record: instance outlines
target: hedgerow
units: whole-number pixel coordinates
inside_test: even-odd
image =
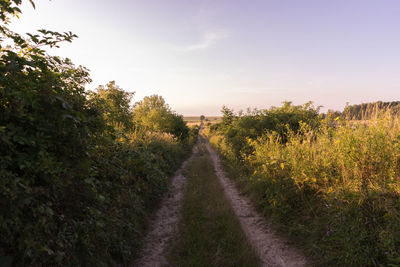
[[[211,142],[217,147],[224,157],[226,165],[232,176],[236,178],[241,188],[251,196],[264,215],[274,221],[279,229],[296,240],[306,253],[314,258],[317,265],[324,266],[397,266],[400,262],[400,185],[399,181],[400,173],[400,122],[389,113],[386,117],[362,122],[347,121],[338,117],[319,118],[319,123],[309,123],[299,120],[296,129],[287,124],[284,139],[279,131],[269,130],[254,138],[245,138],[246,146],[251,147],[251,153],[241,152],[239,158],[226,133],[226,128],[233,126],[219,126],[220,130],[213,129],[209,134]],[[285,120],[279,122],[284,124]]]
[[[78,266],[105,266],[118,264],[127,265],[135,258],[145,227],[147,215],[168,186],[168,178],[188,153],[196,133],[182,124],[183,119],[168,109],[168,113],[184,135],[178,130],[171,133],[160,131],[151,131],[134,122],[133,108],[130,104],[132,94],[125,92],[112,82],[91,93],[85,90],[86,83],[91,82],[88,70],[83,67],[73,65],[71,60],[49,55],[43,48],[47,46],[55,46],[64,41],[72,41],[76,36],[71,33],[60,33],[42,30],[36,35],[31,34],[25,37],[11,31],[7,27],[10,17],[19,13],[20,0],[4,1],[0,2],[0,152],[0,263],[4,266]]]

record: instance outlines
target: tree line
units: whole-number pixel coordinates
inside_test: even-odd
[[[344,119],[355,120],[368,120],[373,119],[384,116],[387,114],[397,117],[400,113],[400,101],[393,101],[387,102],[378,101],[374,102],[364,103],[351,105],[347,104],[342,112],[340,111],[328,110],[326,114],[323,114],[324,117],[334,117],[332,118],[341,117]]]
[[[378,102],[365,103],[353,105],[347,105],[344,109],[343,114],[346,118],[356,120],[366,120],[375,118],[383,114],[388,112],[394,116],[398,116],[400,113],[400,101],[394,101],[388,102],[376,101]]]

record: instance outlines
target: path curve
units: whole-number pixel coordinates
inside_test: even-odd
[[[220,163],[218,155],[206,138],[206,146],[209,152],[213,162],[217,176],[224,190],[226,196],[230,202],[233,210],[239,220],[243,230],[259,257],[262,266],[280,266],[284,267],[301,266],[307,266],[306,258],[298,251],[286,243],[283,238],[277,235],[265,218],[258,213],[248,198],[240,195],[233,182],[229,179],[227,177]]]
[[[182,172],[188,163],[194,156],[197,150],[198,144],[196,144],[193,149],[191,156],[182,164],[171,180],[172,185],[169,191],[164,196],[161,202],[161,207],[156,212],[150,223],[149,230],[144,240],[144,244],[141,250],[140,257],[134,262],[134,266],[147,267],[164,266],[168,264],[165,255],[165,248],[171,238],[177,234],[179,221],[181,216],[181,210],[186,180],[182,173]]]

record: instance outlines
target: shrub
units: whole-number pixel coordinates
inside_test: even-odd
[[[219,132],[225,137],[225,140],[231,148],[237,159],[242,159],[253,152],[253,148],[249,144],[247,140],[250,139],[255,139],[261,136],[266,132],[276,132],[280,137],[280,142],[286,142],[288,131],[292,131],[297,132],[300,127],[300,122],[306,122],[314,128],[319,127],[319,120],[318,109],[313,106],[311,102],[300,106],[295,106],[290,103],[292,102],[285,102],[281,108],[273,107],[268,110],[250,110],[246,113],[240,112],[236,114],[224,106],[222,110],[223,115],[221,124],[213,129],[213,131],[217,127]]]
[[[234,156],[234,148],[226,140],[229,136],[213,135],[210,139],[222,152],[228,165],[239,174],[237,180],[244,190],[250,194],[267,216],[277,222],[281,229],[299,241],[307,253],[316,257],[320,265],[347,266],[397,265],[400,261],[400,226],[400,204],[398,200],[400,195],[400,148],[399,144],[400,121],[389,116],[382,119],[360,123],[338,120],[333,123],[330,118],[322,120],[318,129],[299,120],[299,128],[292,130],[288,128],[285,142],[282,142],[282,136],[276,132],[267,132],[258,138],[246,140],[253,151],[241,160]]]
[[[20,0],[0,1],[1,38],[0,63],[0,184],[0,262],[6,265],[61,266],[106,266],[118,264],[128,265],[135,256],[143,233],[147,215],[167,187],[169,177],[188,153],[191,145],[188,138],[184,141],[162,132],[157,136],[151,135],[134,125],[130,102],[131,94],[125,92],[113,82],[95,92],[85,92],[85,85],[91,80],[86,68],[74,66],[70,60],[48,55],[41,47],[45,45],[56,46],[62,41],[71,41],[75,36],[71,33],[62,34],[44,30],[40,31],[41,35],[30,35],[28,40],[6,28],[10,16],[19,13]],[[179,131],[190,133],[186,125],[179,124]],[[3,40],[12,41],[12,46],[4,46]]]

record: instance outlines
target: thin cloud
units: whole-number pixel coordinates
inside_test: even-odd
[[[231,35],[228,31],[222,30],[218,31],[206,31],[203,35],[203,37],[201,41],[195,44],[191,44],[183,46],[174,46],[175,51],[176,50],[183,51],[196,51],[205,50],[210,48],[214,46],[219,42],[230,37]]]

